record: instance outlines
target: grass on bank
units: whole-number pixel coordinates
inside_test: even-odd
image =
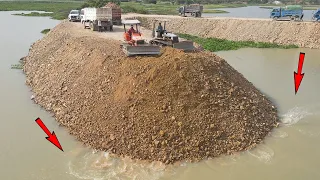
[[[75,9],[79,9],[83,5],[84,1],[67,1],[63,2],[43,1],[0,1],[0,11],[38,11],[53,12],[51,13],[42,13],[37,12],[25,13],[18,13],[14,15],[29,16],[44,16],[51,17],[58,20],[66,19],[70,10]],[[148,4],[133,2],[122,2],[120,6],[123,9],[123,13],[131,13],[148,14],[171,15],[178,15],[177,9],[181,5],[175,5],[168,3],[162,3],[160,2],[156,4]],[[210,4],[212,5],[204,5],[204,13],[228,13],[228,12],[221,10],[215,8],[243,7],[245,5],[233,4],[222,4],[216,5]]]
[[[34,12],[30,13],[18,13],[14,15],[29,16],[46,16],[51,17],[54,19],[61,20],[66,18],[71,9],[79,9],[85,2],[81,0],[77,1],[46,1],[43,0],[39,1],[0,1],[0,11],[39,11],[52,12],[51,14]],[[134,2],[121,2],[121,8],[123,9],[123,13],[130,13],[128,12],[144,14],[174,15],[178,15],[177,8],[182,5],[176,5],[166,2],[159,2],[156,4],[149,4]],[[207,5],[204,5],[204,13],[229,13],[218,8],[231,8],[244,7],[247,5],[241,4],[211,4]]]
[[[123,10],[124,13],[130,13],[128,12],[143,14],[149,14],[168,15],[178,15],[178,11],[176,10],[182,5],[175,5],[168,3],[162,3],[160,2],[156,4],[148,4],[132,2],[122,2],[120,5]],[[226,5],[228,4],[220,4],[218,5],[204,5],[204,13],[227,13],[229,12],[223,10],[219,10],[218,8],[243,7],[243,5],[232,4]]]
[[[52,29],[45,29],[41,31],[42,34],[46,34]]]
[[[222,10],[216,9],[205,9],[204,8],[203,13],[228,13],[230,12]]]
[[[24,58],[22,58],[20,59],[18,64],[15,64],[11,65],[11,69],[23,69],[23,67],[25,63]]]
[[[70,2],[66,1],[67,2],[38,1],[0,1],[0,11],[40,11],[53,12],[51,13],[38,13],[34,12],[26,14],[22,14],[22,13],[15,15],[30,16],[50,16],[54,19],[62,20],[63,19],[67,18],[68,14],[69,14],[70,10],[80,8],[83,3],[84,2],[78,1],[80,2],[74,1]]]
[[[207,4],[209,5],[204,5],[204,9],[212,9],[227,8],[234,8],[245,7],[248,5],[244,4]]]
[[[223,51],[232,50],[236,50],[242,48],[280,48],[285,49],[294,48],[298,48],[298,46],[294,45],[281,45],[274,43],[259,42],[247,41],[233,41],[224,39],[212,38],[203,38],[186,34],[179,34],[179,37],[189,40],[191,40],[202,46],[205,49],[212,52]]]
[[[53,15],[53,13],[42,13],[36,12],[32,12],[30,13],[16,13],[11,15],[27,16],[40,17],[52,17]]]

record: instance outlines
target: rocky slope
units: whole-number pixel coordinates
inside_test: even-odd
[[[265,136],[277,125],[278,118],[276,109],[269,100],[239,73],[218,56],[207,52],[186,53],[170,48],[164,48],[161,57],[125,57],[121,51],[119,41],[99,37],[87,30],[76,28],[74,24],[67,22],[63,22],[56,27],[41,40],[35,43],[31,48],[24,67],[27,79],[27,84],[31,86],[35,94],[35,102],[54,113],[57,120],[60,124],[68,128],[69,132],[82,142],[97,149],[109,151],[121,156],[129,156],[136,159],[161,161],[165,163],[172,163],[182,160],[188,160],[195,161],[224,154],[250,149],[262,141]]]
[[[168,20],[167,29],[176,33],[184,33],[207,38],[208,37],[212,37],[237,41],[245,41],[268,42],[286,45],[294,44],[300,47],[313,48],[320,49],[320,23],[312,22],[301,22],[279,21],[275,21],[260,19],[229,18],[191,18],[187,17],[183,18],[175,16],[158,16],[130,14],[125,17],[130,18],[135,17],[142,21],[144,27],[152,28],[152,22],[156,19],[164,19]]]

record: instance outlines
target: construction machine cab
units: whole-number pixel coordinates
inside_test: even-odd
[[[179,41],[179,40],[178,36],[172,33],[167,31],[166,28],[166,23],[170,20],[163,19],[161,20],[154,20],[153,23],[152,37],[156,39],[160,39],[172,41],[172,43],[178,43]],[[159,26],[158,25],[156,29],[156,24],[158,24],[162,26],[162,30],[159,30]]]
[[[140,21],[136,19],[134,20],[123,20],[122,23],[124,27],[124,41],[120,46],[125,54],[128,56],[139,55],[157,55],[161,54],[160,51],[160,46],[155,45],[147,43],[143,37],[141,32],[140,31]],[[132,29],[127,30],[125,26],[134,27],[135,27],[134,32]]]
[[[144,44],[145,42],[145,40],[141,38],[140,25],[141,24],[139,20],[123,20],[122,23],[124,27],[124,40],[128,42],[139,44]],[[128,27],[129,26],[128,30],[126,27]],[[134,28],[135,26],[135,30]]]

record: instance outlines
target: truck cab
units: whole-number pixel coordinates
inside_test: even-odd
[[[318,9],[313,13],[312,20],[315,21],[320,21],[320,8]]]
[[[71,21],[80,21],[80,11],[78,10],[71,10],[68,16],[68,20]]]
[[[281,8],[273,8],[272,12],[271,10],[270,18],[280,17],[280,12]]]

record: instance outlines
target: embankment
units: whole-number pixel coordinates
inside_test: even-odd
[[[320,49],[320,23],[310,22],[275,21],[267,20],[231,18],[184,18],[172,16],[159,16],[159,17],[143,15],[136,15],[132,14],[127,17],[136,17],[142,22],[143,26],[152,29],[152,21],[156,19],[165,19],[170,20],[167,24],[167,30],[177,33],[183,33],[202,37],[206,38],[211,37],[236,41],[246,41],[267,42],[285,45],[296,45],[300,47]]]
[[[33,44],[27,57],[24,67],[27,79],[27,84],[31,86],[35,96],[35,101],[47,110],[52,111],[60,124],[68,128],[69,132],[82,142],[96,149],[107,150],[120,156],[128,156],[137,159],[161,161],[165,163],[172,163],[183,160],[189,160],[194,161],[245,150],[252,148],[264,138],[277,124],[277,110],[267,98],[224,60],[214,54],[206,52],[185,53],[171,48],[163,48],[162,55],[155,57],[125,57],[120,48],[120,42],[109,38],[114,33],[93,33],[78,26],[74,23],[63,22],[48,33],[44,38]]]

